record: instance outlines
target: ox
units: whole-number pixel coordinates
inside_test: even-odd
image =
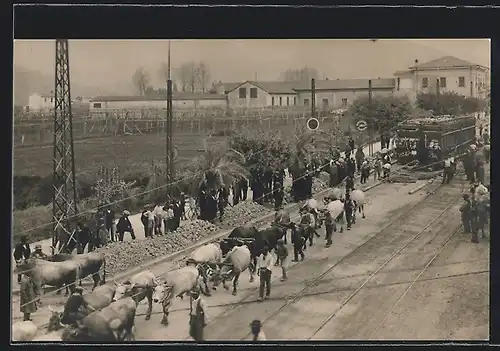
[[[337,229],[337,224],[341,225],[340,226],[340,233],[344,232],[343,231],[344,217],[344,204],[341,200],[336,200],[331,202],[327,204],[327,210],[330,214],[331,218],[334,219],[333,223],[334,231],[338,230]]]
[[[93,290],[97,287],[99,283],[104,284],[106,283],[106,262],[104,254],[95,252],[91,252],[86,254],[73,255],[69,254],[58,254],[49,257],[48,261],[59,262],[70,261],[70,260],[78,262],[81,266],[80,277],[80,287],[82,284],[81,279],[91,275],[93,279],[94,283],[92,289]],[[102,268],[102,279],[100,274]]]
[[[58,294],[60,293],[60,289],[65,286],[69,288],[73,293],[78,280],[81,276],[81,264],[76,261],[53,262],[37,259],[29,259],[17,264],[14,273],[22,273],[31,278],[35,285],[37,291],[41,294],[43,290],[42,287],[45,285],[53,286],[58,288]],[[68,295],[68,291],[66,289],[66,295]]]
[[[351,198],[354,202],[356,207],[362,215],[363,220],[365,217],[364,209],[365,199],[364,193],[362,190],[356,189],[351,192],[350,196]],[[355,211],[354,211],[354,217],[355,215]]]
[[[151,271],[147,270],[134,275],[130,280],[125,281],[120,284],[116,284],[114,297],[113,297],[112,301],[117,301],[126,297],[130,297],[138,304],[147,297],[148,303],[148,308],[145,319],[148,320],[151,318],[153,296],[154,290],[158,283],[154,275]]]
[[[304,204],[301,208],[301,210],[303,210],[313,214],[314,218],[314,228],[320,228],[319,214],[319,210],[320,206],[317,200],[313,198],[306,200]]]
[[[219,270],[217,270],[213,279],[214,283],[212,288],[216,291],[217,286],[222,282],[225,289],[228,290],[230,286],[227,286],[226,281],[233,279],[233,290],[232,295],[237,295],[237,285],[241,273],[248,269],[250,273],[250,283],[254,279],[252,270],[250,269],[251,261],[251,253],[247,246],[234,246],[221,264]]]
[[[199,288],[201,292],[205,295],[209,294],[208,290],[203,289],[204,284],[203,283],[205,279],[203,271],[204,269],[202,265],[198,265],[197,267],[191,266],[187,266],[167,273],[165,277],[165,282],[156,286],[154,290],[153,299],[154,303],[161,303],[163,310],[163,316],[161,324],[168,325],[168,317],[170,308],[175,297],[183,298],[184,294],[189,293],[196,288]]]
[[[38,327],[31,321],[21,321],[23,322],[18,322],[12,325],[12,341],[30,341],[34,339],[38,331]]]
[[[99,311],[94,312],[85,317],[82,321],[78,322],[78,326],[66,328],[62,334],[62,341],[67,342],[83,341],[88,342],[104,342],[127,341],[134,341],[134,323],[137,306],[137,301],[131,297],[127,297],[119,300]]]

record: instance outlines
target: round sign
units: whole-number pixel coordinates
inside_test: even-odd
[[[307,121],[307,125],[308,129],[313,130],[313,131],[318,129],[319,127],[319,123],[318,119],[314,118],[311,118]]]
[[[361,132],[366,130],[368,126],[366,121],[362,120],[361,120],[357,122],[356,125],[357,130]]]

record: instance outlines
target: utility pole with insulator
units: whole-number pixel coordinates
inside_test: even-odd
[[[315,80],[313,77],[311,80],[311,118],[315,118],[316,114],[315,103]]]
[[[65,251],[70,240],[76,240],[73,238],[74,232],[68,219],[76,217],[78,213],[77,202],[77,194],[75,176],[74,148],[73,139],[69,64],[68,39],[56,39],[55,54],[55,83],[54,98],[53,163],[53,192],[52,203],[53,209],[52,213],[53,221],[52,246],[52,254],[55,254],[55,248],[59,242],[59,252]]]
[[[172,128],[172,121],[173,117],[172,104],[172,91],[171,68],[170,42],[169,40],[168,53],[168,59],[167,92],[167,105],[165,129],[166,135],[166,183],[168,184],[172,182],[174,177],[173,162],[173,151]],[[170,192],[170,188],[171,187],[167,186],[167,196]]]

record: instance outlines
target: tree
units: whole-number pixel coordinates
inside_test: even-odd
[[[231,186],[234,182],[242,177],[248,179],[249,173],[243,166],[245,162],[245,158],[243,154],[231,148],[225,147],[216,149],[206,148],[204,154],[191,162],[187,169],[190,181],[190,192],[197,195],[202,186],[206,186],[206,190],[218,190],[225,186]]]
[[[413,115],[414,108],[408,97],[387,96],[381,97],[373,97],[370,105],[368,96],[362,96],[355,100],[346,112],[354,116],[355,121],[364,120],[366,121],[371,129],[377,131],[382,131],[389,130],[396,127],[401,122]]]
[[[210,75],[209,68],[204,62],[200,62],[198,65],[196,72],[197,74],[198,83],[203,93],[206,91],[207,85],[210,78]]]
[[[452,92],[444,92],[440,94],[426,93],[417,94],[417,106],[424,110],[431,111],[436,115],[454,115],[467,114],[481,111],[485,108],[486,102],[475,97],[469,97]]]
[[[161,80],[161,81],[166,83],[169,77],[169,72],[168,68],[169,68],[167,63],[163,62],[162,62],[158,71],[158,75]]]
[[[132,78],[133,84],[136,89],[141,96],[144,96],[148,87],[150,82],[150,78],[146,71],[145,71],[143,67],[140,67],[140,68],[136,70]]]
[[[281,73],[280,78],[281,76],[281,80],[286,81],[309,81],[313,78],[318,80],[319,75],[317,70],[316,69],[305,66],[306,67],[295,69],[289,69]]]
[[[194,62],[188,62],[183,64],[176,70],[177,74],[177,78],[180,82],[182,92],[190,92],[194,93],[197,89],[199,80],[198,75],[199,77],[199,73],[198,65]]]

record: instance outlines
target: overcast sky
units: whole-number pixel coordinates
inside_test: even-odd
[[[367,40],[271,40],[172,40],[172,67],[178,66],[185,61],[203,61],[209,66],[212,79],[231,82],[257,79],[262,80],[277,80],[281,72],[289,68],[298,68],[306,65],[317,69],[321,75],[333,79],[390,77],[394,71],[407,69],[417,59],[422,62],[438,58],[445,55],[449,55],[490,67],[490,43],[489,39],[451,40],[381,40],[374,42]],[[69,40],[70,52],[71,79],[81,84],[92,86],[98,85],[122,93],[132,90],[131,77],[136,69],[142,66],[148,71],[155,86],[161,86],[161,81],[158,71],[161,63],[167,61],[168,44],[166,40]],[[35,70],[47,75],[54,76],[54,41],[28,40],[16,40],[14,44],[14,64],[28,69]]]

